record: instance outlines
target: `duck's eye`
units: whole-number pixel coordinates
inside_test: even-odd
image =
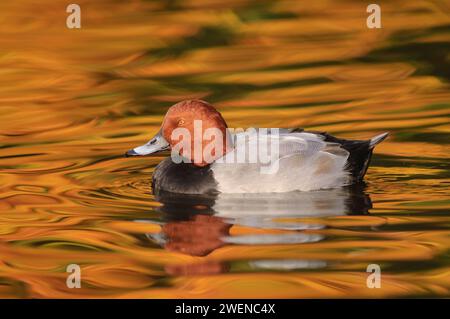
[[[185,124],[185,120],[183,119],[179,119],[178,124],[178,126],[183,126]]]

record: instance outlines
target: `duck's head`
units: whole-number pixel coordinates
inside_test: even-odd
[[[144,156],[171,149],[173,154],[177,154],[187,159],[196,166],[205,166],[211,163],[225,154],[232,148],[226,122],[218,111],[210,104],[201,100],[187,100],[178,103],[170,107],[165,116],[160,130],[150,141],[143,145],[130,150],[124,155],[129,156]]]

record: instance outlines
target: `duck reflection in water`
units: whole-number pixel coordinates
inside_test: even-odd
[[[302,218],[314,218],[335,216],[368,214],[368,210],[372,207],[370,198],[364,191],[364,185],[356,185],[351,187],[307,192],[276,193],[262,194],[221,194],[206,196],[191,195],[162,192],[155,194],[156,199],[163,204],[158,210],[164,215],[160,233],[147,234],[148,239],[168,250],[195,256],[206,256],[215,250],[226,245],[249,245],[294,244],[317,242],[324,239],[323,235],[314,233],[314,230],[326,227],[319,223],[302,222]],[[322,261],[286,260],[262,260],[250,262],[251,267],[285,269],[314,268],[326,267],[326,263]],[[172,274],[196,274],[217,273],[227,271],[227,266],[218,262],[208,262],[188,265],[169,266],[166,270]],[[284,232],[273,234],[262,234],[230,235],[230,229],[235,225],[264,229],[284,230]],[[284,223],[282,218],[290,220]]]

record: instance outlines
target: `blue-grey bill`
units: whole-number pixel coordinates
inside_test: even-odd
[[[169,149],[170,145],[169,144],[164,138],[161,133],[162,132],[158,132],[150,141],[145,144],[132,149],[126,152],[125,155],[126,157],[135,156],[144,156],[149,155],[163,151]]]

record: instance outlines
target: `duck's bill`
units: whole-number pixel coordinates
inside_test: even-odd
[[[158,132],[149,142],[141,146],[139,146],[126,152],[125,155],[126,157],[135,156],[144,156],[149,155],[163,151],[169,149],[169,144],[164,138],[161,134],[161,132]]]

